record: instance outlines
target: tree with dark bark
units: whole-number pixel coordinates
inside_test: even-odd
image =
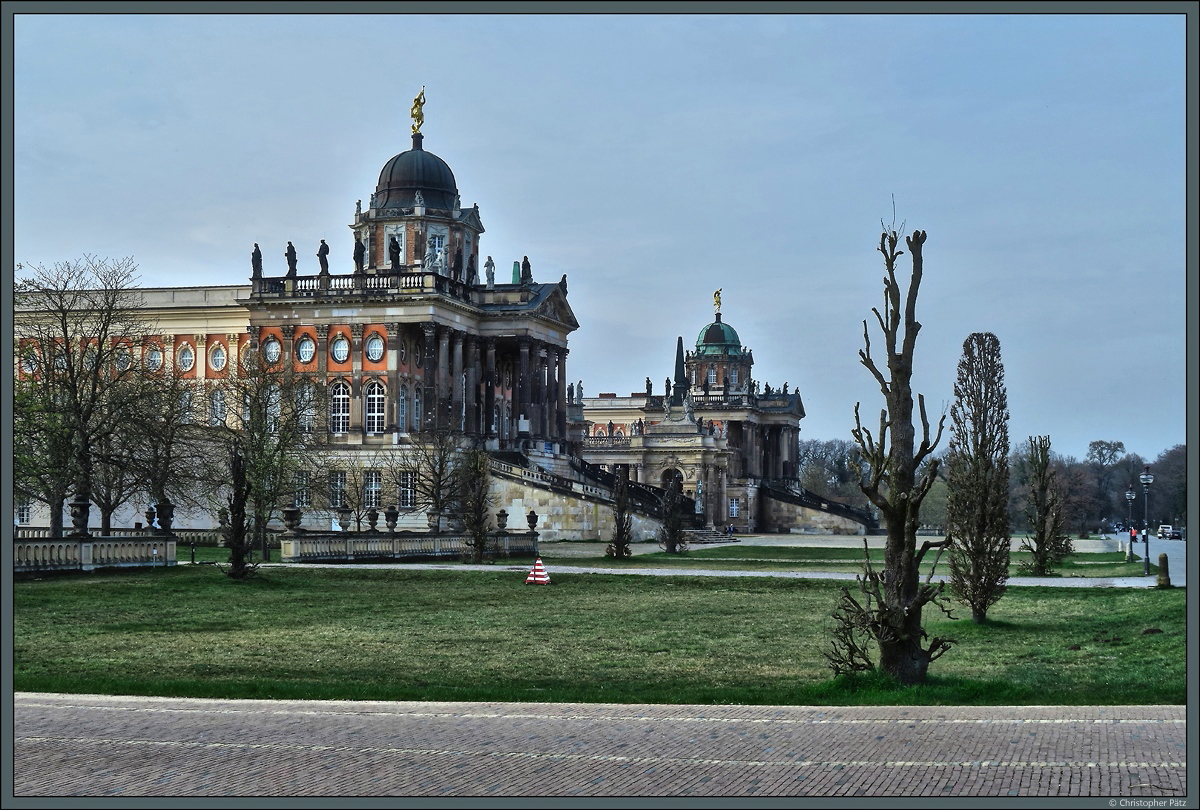
[[[928,550],[937,549],[938,558],[947,541],[925,541],[918,550],[916,540],[921,504],[936,478],[939,463],[931,455],[941,437],[945,416],[939,420],[936,435],[932,440],[923,395],[917,397],[923,437],[916,448],[912,421],[914,406],[911,384],[915,343],[921,324],[916,320],[915,307],[923,271],[923,247],[927,233],[915,230],[905,241],[911,257],[912,269],[907,293],[903,298],[897,276],[900,236],[897,230],[884,228],[878,248],[885,260],[884,311],[872,310],[885,341],[886,373],[880,369],[871,353],[870,333],[864,320],[864,348],[859,353],[860,361],[876,380],[885,399],[876,435],[863,426],[856,403],[853,436],[870,471],[859,487],[878,510],[887,532],[883,571],[876,571],[867,556],[864,575],[858,578],[861,602],[843,588],[838,612],[850,625],[867,629],[879,649],[879,669],[906,686],[924,682],[929,664],[947,651],[953,643],[951,638],[930,637],[922,625],[922,609],[932,603],[951,615],[942,598],[944,583],[932,584],[933,569],[922,582],[919,566]],[[916,475],[926,458],[923,475]]]
[[[87,536],[97,443],[114,432],[127,412],[144,397],[145,387],[137,383],[142,371],[133,354],[150,332],[137,287],[136,266],[131,257],[113,261],[85,255],[80,261],[56,263],[53,267],[19,265],[14,287],[16,331],[21,337],[24,349],[40,357],[36,371],[26,375],[31,384],[43,392],[34,398],[42,404],[52,403],[57,425],[70,437],[72,458],[70,462],[73,536]]]
[[[219,412],[228,416],[224,398],[228,396],[227,385],[219,382],[209,391],[207,402],[204,389],[199,381],[189,378],[177,366],[146,374],[148,381],[146,395],[136,408],[126,414],[127,424],[138,450],[130,461],[130,466],[151,506],[168,502],[177,507],[195,507],[203,505],[212,488],[212,482],[220,479],[221,466],[213,462],[222,455],[214,450],[214,428],[219,420],[214,419],[213,397],[222,396]]]
[[[1007,514],[1009,437],[1007,427],[1009,416],[999,340],[991,333],[972,333],[964,343],[954,390],[947,469],[947,539],[951,541],[949,557],[951,593],[970,608],[973,623],[984,623],[988,609],[1003,596],[1007,583],[1011,541]]]
[[[628,491],[628,472],[622,467],[616,474],[613,489],[613,508],[614,530],[612,540],[606,547],[606,556],[623,559],[631,557],[632,523]]]
[[[14,488],[18,494],[46,504],[50,513],[50,537],[63,537],[63,511],[74,476],[73,435],[48,386],[39,385],[36,378],[36,356],[30,348],[30,361],[23,362],[30,371],[15,381],[13,405],[13,464]]]
[[[482,448],[473,448],[463,453],[459,478],[461,490],[458,498],[466,537],[465,542],[471,562],[478,564],[483,562],[491,542],[490,533],[491,529],[490,516],[493,500],[490,490],[491,457]]]
[[[281,517],[281,510],[295,503],[298,484],[307,472],[310,482],[325,456],[319,450],[326,444],[323,389],[312,380],[286,366],[282,361],[271,364],[255,350],[249,348],[238,368],[231,367],[228,377],[217,384],[229,409],[225,421],[209,426],[214,438],[225,448],[221,460],[223,472],[216,480],[217,497],[229,504],[231,524],[236,523],[237,505],[249,524],[238,531],[246,531],[264,559],[269,560],[269,521]],[[236,467],[245,478],[241,485],[232,477]],[[233,504],[234,497],[243,499],[240,504]],[[244,495],[238,491],[241,486],[247,487]]]
[[[662,523],[659,533],[659,546],[668,553],[673,554],[684,553],[687,549],[687,544],[683,536],[684,518],[682,487],[682,481],[677,475],[669,482],[662,499]]]
[[[1071,540],[1064,532],[1064,520],[1056,473],[1052,465],[1050,436],[1031,436],[1028,440],[1027,451],[1020,465],[1020,473],[1029,488],[1026,515],[1032,533],[1022,541],[1022,550],[1030,554],[1032,558],[1020,564],[1023,569],[1036,576],[1046,576],[1073,551]]]
[[[432,529],[441,530],[450,518],[457,515],[462,487],[463,439],[460,433],[449,430],[434,430],[421,433],[411,441],[402,445],[395,464],[390,466],[388,472],[398,487],[406,484],[398,477],[409,471],[416,473],[408,480],[413,488],[416,508],[425,510],[430,516]]]
[[[246,457],[247,445],[231,435],[226,437],[224,448],[228,464],[226,484],[229,514],[229,522],[224,528],[224,541],[229,550],[229,568],[223,569],[230,578],[244,580],[253,575],[259,566],[252,561],[253,536],[252,529],[253,518],[248,509],[254,487]]]

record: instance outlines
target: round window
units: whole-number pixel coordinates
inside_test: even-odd
[[[210,349],[209,356],[209,363],[211,368],[215,371],[220,371],[224,369],[227,361],[227,355],[223,345],[217,344]]]
[[[377,362],[383,358],[384,352],[384,341],[379,335],[375,334],[370,337],[367,342],[366,349],[367,358],[373,362]]]
[[[281,345],[278,340],[271,338],[263,346],[263,356],[268,363],[273,364],[279,361],[281,354]]]
[[[350,348],[348,340],[343,336],[339,335],[331,345],[331,353],[334,360],[339,363],[344,363],[349,357]]]
[[[162,366],[162,361],[163,357],[161,348],[155,346],[151,346],[146,350],[145,359],[145,364],[148,369],[152,371],[158,371]]]
[[[177,357],[177,365],[179,369],[185,372],[191,370],[194,364],[194,353],[190,346],[184,345],[180,347]]]
[[[307,364],[312,361],[315,354],[315,344],[313,340],[306,336],[301,339],[297,345],[297,356],[301,363]]]
[[[116,368],[120,371],[125,371],[129,369],[132,363],[131,354],[128,345],[119,345],[114,352],[114,363]]]
[[[32,374],[36,372],[38,367],[38,356],[35,349],[29,349],[24,354],[22,358],[22,370],[27,374]]]

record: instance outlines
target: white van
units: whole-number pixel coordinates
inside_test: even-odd
[[[1157,535],[1159,539],[1166,539],[1171,536],[1173,529],[1171,525],[1166,524],[1158,526],[1158,530]]]

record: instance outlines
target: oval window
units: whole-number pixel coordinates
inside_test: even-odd
[[[344,336],[340,336],[331,344],[331,353],[334,360],[339,363],[344,363],[348,359],[350,349],[348,340]]]
[[[383,358],[384,352],[384,340],[377,334],[372,336],[367,340],[366,352],[368,359],[373,362],[377,362]]]
[[[215,371],[220,371],[224,369],[227,361],[227,355],[223,345],[217,344],[212,347],[209,353],[209,363],[211,368]]]
[[[152,346],[147,349],[145,357],[145,364],[147,368],[152,371],[158,371],[162,366],[162,361],[163,357],[161,348],[156,346]]]
[[[312,361],[315,354],[315,343],[310,337],[303,337],[297,345],[297,356],[301,363],[307,364]]]
[[[277,363],[281,355],[281,345],[278,340],[271,338],[263,346],[263,355],[267,362],[271,364]]]

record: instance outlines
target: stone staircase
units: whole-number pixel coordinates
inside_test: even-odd
[[[689,529],[682,532],[684,540],[690,545],[697,545],[718,543],[741,542],[735,537],[731,539],[728,535],[723,532],[712,529]]]

